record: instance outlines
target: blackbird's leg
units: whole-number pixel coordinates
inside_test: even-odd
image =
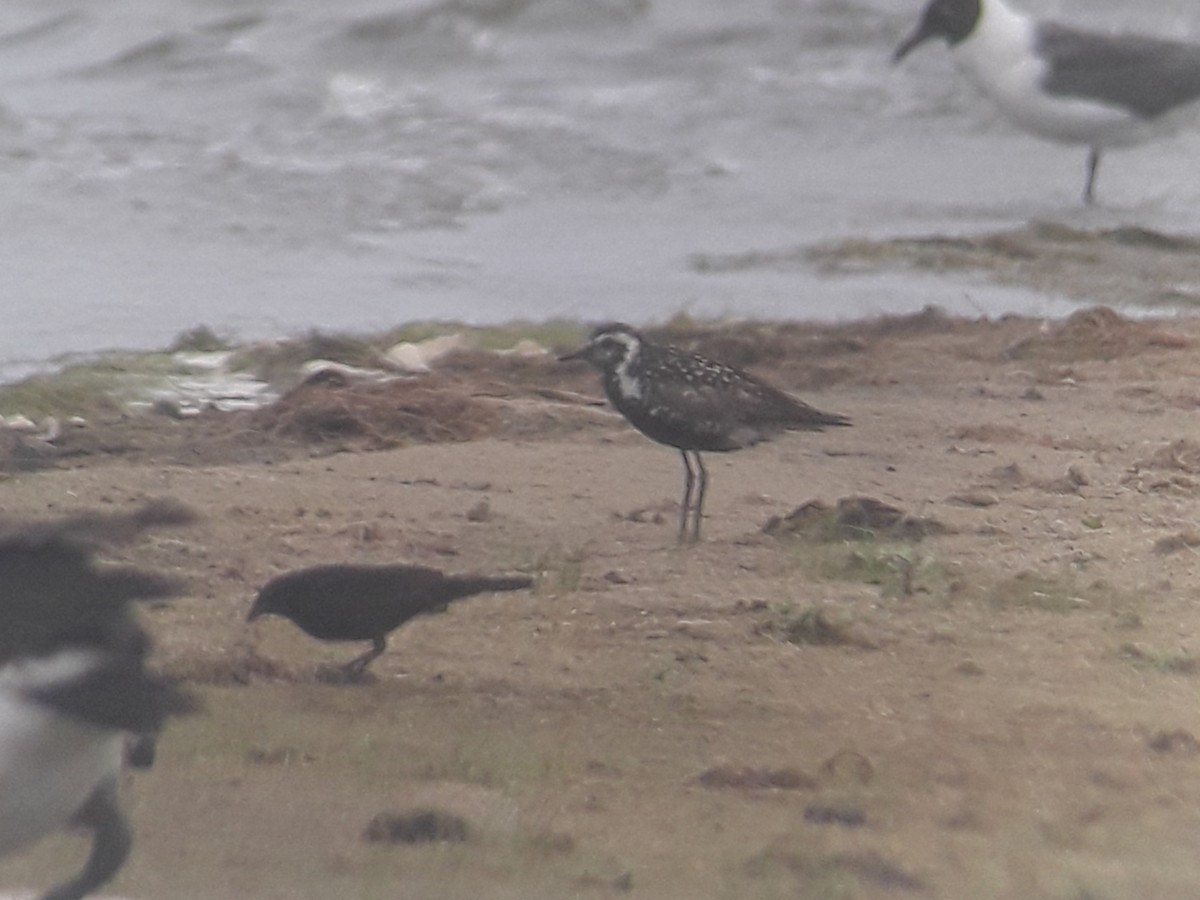
[[[371,650],[347,663],[343,668],[343,672],[350,678],[354,680],[359,680],[366,674],[367,666],[383,653],[386,647],[386,636],[381,635],[374,638]]]

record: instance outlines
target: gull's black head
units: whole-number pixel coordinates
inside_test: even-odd
[[[195,518],[191,511],[173,500],[152,501],[129,513],[83,513],[52,521],[12,521],[0,518],[0,664],[16,656],[42,653],[60,643],[106,643],[105,632],[108,623],[123,616],[127,604],[138,600],[165,597],[181,593],[184,586],[180,580],[128,567],[94,564],[93,555],[98,546],[128,541],[144,531],[165,526],[188,524]],[[88,633],[95,633],[97,640],[89,640]]]
[[[133,615],[132,602],[180,593],[183,585],[177,580],[132,568],[94,564],[89,541],[103,533],[104,516],[77,516],[54,523],[28,523],[0,528],[0,667],[5,692],[106,730],[157,731],[166,716],[188,711],[194,707],[190,695],[145,669],[151,641]],[[138,529],[158,524],[152,514],[143,524],[130,517],[109,517],[109,524],[126,528],[129,536]]]
[[[592,331],[586,344],[572,353],[559,357],[559,361],[583,359],[601,371],[612,371],[636,355],[644,342],[642,336],[630,326],[622,323],[610,323],[599,326]]]
[[[929,39],[942,38],[952,47],[965,39],[973,32],[982,14],[982,0],[930,0],[923,12],[918,26],[897,48],[893,55],[893,64],[898,63],[911,51]]]
[[[68,536],[31,530],[27,533],[13,533],[0,538],[0,622],[0,663],[17,656],[43,653],[63,644],[104,646],[110,642],[112,624],[123,619],[128,602],[180,593],[181,584],[174,579],[130,568],[93,566],[90,549]]]

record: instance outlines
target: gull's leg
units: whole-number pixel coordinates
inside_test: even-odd
[[[1094,187],[1101,154],[1100,148],[1092,147],[1089,151],[1087,167],[1087,175],[1083,197],[1084,203],[1089,205],[1093,203],[1094,199]]]

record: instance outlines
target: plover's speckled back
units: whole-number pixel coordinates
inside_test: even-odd
[[[680,449],[685,468],[685,485],[679,527],[679,540],[688,538],[699,539],[707,476],[700,453],[704,451],[726,452],[754,445],[790,430],[821,430],[825,427],[850,425],[846,417],[821,411],[736,368],[672,346],[653,344],[628,325],[613,322],[594,329],[583,348],[559,358],[563,361],[578,359],[587,361],[602,373],[605,391],[612,405],[636,428],[652,440]]]
[[[1093,201],[1096,172],[1104,149],[1132,145],[1172,131],[1196,116],[1193,108],[1200,99],[1200,44],[1134,34],[1095,33],[1056,23],[1038,21],[1008,6],[1003,0],[929,0],[917,27],[894,52],[896,63],[924,41],[940,37],[949,44],[962,69],[1011,121],[1029,132],[1048,139],[1088,146],[1089,154],[1084,201]]]

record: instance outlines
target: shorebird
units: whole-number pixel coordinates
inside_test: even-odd
[[[736,368],[672,346],[651,343],[637,331],[624,323],[610,323],[595,328],[582,348],[560,357],[560,361],[585,360],[602,373],[604,390],[611,404],[638,430],[654,441],[679,449],[683,460],[685,479],[678,534],[678,541],[699,540],[708,477],[700,453],[733,451],[772,439],[784,431],[804,430],[821,431],[827,426],[845,426],[851,423],[845,416],[823,412]]]
[[[68,825],[81,825],[93,831],[92,850],[78,875],[43,894],[43,900],[78,900],[110,881],[123,864],[133,843],[130,828],[117,802],[118,779],[129,736],[155,734],[167,716],[192,709],[188,695],[145,669],[149,640],[129,609],[130,601],[178,593],[179,585],[172,580],[132,569],[97,567],[77,534],[103,522],[100,517],[81,517],[60,525],[0,528],[0,732],[0,858]]]
[[[370,663],[385,651],[388,634],[417,615],[439,611],[452,601],[484,592],[520,590],[531,586],[534,580],[527,576],[492,577],[469,575],[449,575],[433,568],[411,565],[341,565],[317,566],[288,572],[269,581],[259,592],[247,617],[248,622],[270,613],[287,618],[312,637],[328,641],[372,641],[372,648],[340,668],[348,680],[362,680]]]
[[[1003,0],[929,0],[916,29],[897,47],[892,60],[897,63],[921,43],[933,38],[945,39],[963,72],[1018,126],[1045,139],[1088,146],[1087,174],[1083,196],[1085,204],[1093,201],[1097,169],[1104,149],[1134,145],[1174,131],[1194,117],[1200,94],[1200,44],[1136,34],[1091,32],[1056,23],[1039,21],[1008,6]]]

